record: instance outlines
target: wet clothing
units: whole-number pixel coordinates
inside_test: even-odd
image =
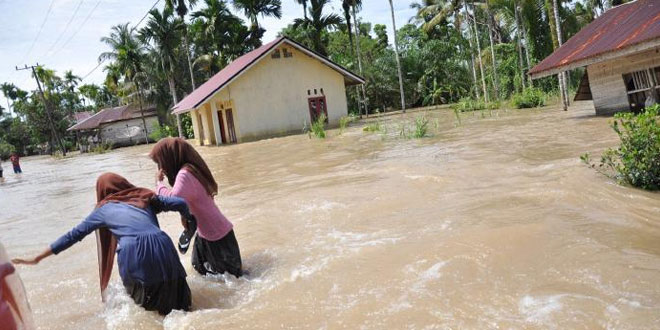
[[[215,203],[213,198],[195,176],[184,168],[178,172],[174,186],[170,191],[163,183],[159,183],[156,192],[160,195],[181,197],[185,199],[197,221],[197,236],[193,245],[192,260],[193,267],[202,275],[228,272],[238,277],[242,274],[241,270],[242,266],[239,247],[233,231],[233,225],[221,212]]]
[[[206,190],[197,178],[186,169],[182,168],[177,174],[175,183],[171,190],[166,187],[162,182],[158,184],[156,191],[157,195],[168,196],[176,196],[185,199],[190,209],[190,212],[196,217],[198,229],[198,235],[208,240],[213,241],[220,239],[233,229],[233,225],[221,212],[215,203],[213,198]]]
[[[232,229],[226,236],[219,240],[215,241],[209,241],[197,235],[195,239],[192,255],[192,264],[194,269],[202,275],[211,274],[220,274],[227,272],[237,277],[242,276],[242,264],[239,246]]]
[[[52,252],[57,254],[73,245],[97,229],[108,228],[118,242],[117,255],[117,263],[123,284],[127,287],[134,287],[161,288],[157,290],[147,290],[149,298],[144,301],[151,301],[161,299],[152,295],[157,294],[166,294],[169,282],[178,281],[185,283],[186,272],[181,264],[173,243],[169,236],[160,229],[155,215],[164,211],[177,211],[186,218],[190,217],[187,205],[182,198],[157,196],[152,204],[145,208],[141,208],[122,202],[109,202],[95,209],[85,220],[50,245]],[[190,306],[190,299],[186,301],[178,301],[169,305],[171,309],[179,308],[183,305]],[[167,310],[165,305],[157,304],[159,312]],[[145,308],[149,309],[150,304],[146,304]],[[137,304],[143,304],[137,300]]]
[[[156,311],[163,316],[170,313],[172,309],[189,311],[191,306],[191,292],[185,278],[179,278],[174,280],[152,284],[142,284],[138,282],[134,282],[130,284],[125,285],[128,295],[132,297],[137,304],[150,311]]]
[[[10,156],[10,160],[12,164],[15,175],[16,174],[22,173],[22,172],[19,161],[19,156],[15,155]]]

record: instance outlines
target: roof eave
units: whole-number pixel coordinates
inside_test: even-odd
[[[536,72],[530,72],[529,75],[534,80],[558,74],[563,72],[581,67],[583,67],[597,63],[607,61],[626,56],[639,52],[645,51],[660,47],[660,38],[656,38],[617,50],[599,54],[598,55],[583,59],[573,62],[569,62],[563,65]]]

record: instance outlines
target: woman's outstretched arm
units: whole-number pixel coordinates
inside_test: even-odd
[[[52,255],[57,254],[83,239],[86,236],[103,225],[102,217],[100,213],[100,209],[97,209],[89,215],[86,219],[75,227],[70,231],[55,241],[51,245],[36,256],[32,258],[22,259],[24,258],[16,258],[11,261],[15,264],[19,264],[34,265],[38,263],[43,259]]]
[[[20,258],[16,258],[12,259],[12,263],[16,264],[33,265],[38,264],[41,260],[54,254],[52,250],[49,246],[39,254],[36,256],[32,258],[25,258],[27,259]]]

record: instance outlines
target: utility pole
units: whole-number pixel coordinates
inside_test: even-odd
[[[400,60],[399,55],[399,50],[397,40],[397,33],[395,19],[394,10],[392,0],[389,0],[389,3],[391,11],[392,22],[393,26],[394,44],[398,74],[400,91],[401,103],[402,112],[404,113],[406,112],[404,92],[403,85],[402,72]]]
[[[63,156],[66,156],[66,149],[55,128],[52,118],[50,104],[47,100],[43,91],[37,74],[35,68],[40,66],[37,62],[36,66],[30,66],[24,65],[24,68],[18,68],[16,65],[16,70],[19,71],[31,69],[34,77],[37,83],[38,89],[44,105],[46,112],[53,139],[58,143]]]

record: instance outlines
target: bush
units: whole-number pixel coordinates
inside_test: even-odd
[[[103,154],[111,150],[113,146],[112,144],[108,143],[102,143],[95,146],[95,147],[91,149],[91,152],[99,154]]]
[[[427,136],[428,132],[428,128],[429,120],[424,116],[420,116],[415,119],[414,124],[414,129],[412,135],[413,138],[422,138]]]
[[[526,108],[531,108],[543,106],[545,103],[545,96],[541,90],[534,88],[529,88],[522,92],[523,93],[518,93],[513,96],[512,101],[513,106],[519,109]]]
[[[163,138],[168,137],[177,136],[178,134],[177,130],[167,125],[162,126],[158,123],[154,126],[154,130],[148,135],[151,140],[158,141]]]
[[[618,135],[621,141],[620,147],[614,149],[610,148],[603,153],[600,164],[600,168],[604,168],[614,173],[612,176],[621,181],[637,187],[649,190],[660,190],[660,125],[658,121],[660,105],[656,105],[635,116],[633,113],[620,113],[615,115],[615,121],[610,125]],[[584,162],[592,166],[589,155],[585,154],[581,157]]]
[[[349,123],[353,122],[358,119],[357,118],[355,115],[352,114],[348,116],[344,116],[339,119],[339,130],[340,134],[347,128]]]
[[[318,138],[324,138],[326,137],[325,126],[326,118],[325,114],[321,114],[317,119],[316,121],[312,123],[311,128],[312,133]]]
[[[9,158],[11,153],[16,151],[14,147],[14,146],[11,145],[5,142],[0,142],[0,159],[4,160]]]

